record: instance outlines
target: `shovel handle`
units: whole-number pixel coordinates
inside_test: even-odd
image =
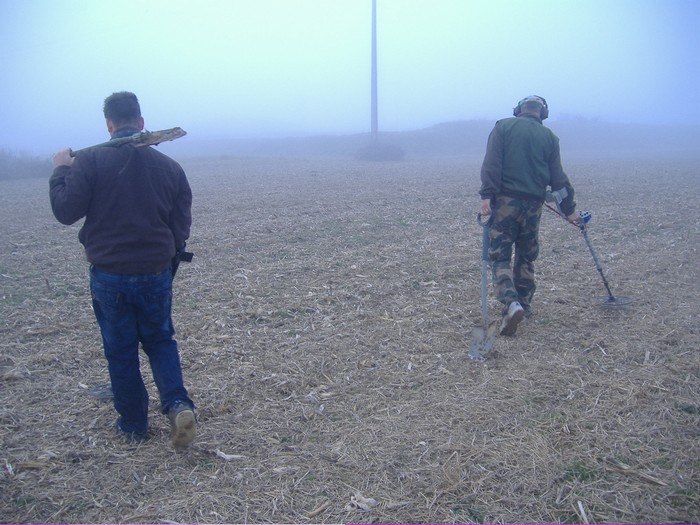
[[[489,244],[489,227],[494,214],[490,214],[484,222],[481,213],[477,213],[477,222],[482,228],[482,251],[481,292],[481,301],[482,317],[484,328],[488,327],[488,320],[487,291],[488,252]]]
[[[492,221],[493,214],[490,214],[487,216],[485,221],[483,221],[483,217],[481,213],[479,213],[481,212],[477,213],[477,221],[480,226],[486,226],[490,225],[491,219]]]
[[[487,261],[488,257],[489,234],[488,231],[493,218],[493,214],[488,215],[485,221],[484,221],[481,213],[477,213],[477,221],[479,225],[483,228],[482,235],[482,261]]]

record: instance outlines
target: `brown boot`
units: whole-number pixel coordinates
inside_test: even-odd
[[[185,448],[194,440],[196,433],[196,420],[193,408],[188,404],[182,401],[176,401],[169,410],[167,415],[171,425],[171,443],[176,448]]]

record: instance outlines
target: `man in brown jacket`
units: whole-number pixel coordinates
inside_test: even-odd
[[[67,226],[85,218],[79,233],[90,267],[90,286],[94,312],[100,328],[112,386],[114,406],[119,415],[116,422],[116,431],[131,440],[141,441],[148,436],[148,395],[139,369],[139,342],[147,356],[160,397],[160,409],[170,419],[173,445],[180,448],[189,445],[195,437],[196,425],[193,403],[184,387],[179,354],[171,318],[172,280],[171,261],[183,250],[190,233],[192,193],[185,173],[177,162],[150,147],[137,148],[128,144],[117,147],[99,146],[87,149],[72,157],[70,148],[59,150],[53,157],[54,171],[49,181],[51,206],[56,219]],[[144,124],[137,97],[131,92],[119,92],[106,97],[103,108],[107,129],[113,139],[130,136],[143,130]]]

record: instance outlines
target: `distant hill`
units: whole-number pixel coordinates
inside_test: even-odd
[[[563,157],[594,154],[598,156],[663,154],[700,155],[700,125],[641,125],[623,124],[581,119],[546,121],[546,125],[560,137]],[[353,157],[370,142],[370,133],[347,135],[325,135],[300,137],[258,139],[239,139],[200,141],[190,140],[179,143],[178,153],[191,156],[208,155],[301,157],[310,156]],[[380,132],[379,137],[380,142],[403,148],[406,157],[461,156],[483,155],[488,137],[495,121],[475,121],[458,121],[442,123],[418,130],[397,132]]]
[[[6,149],[0,148],[0,180],[19,179],[37,177],[47,177],[51,174],[53,167],[49,158],[31,156],[26,154],[13,152]]]

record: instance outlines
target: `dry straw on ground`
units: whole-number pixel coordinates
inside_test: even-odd
[[[174,318],[187,385],[199,408],[199,437],[188,453],[169,448],[167,421],[157,411],[157,395],[147,372],[152,399],[151,440],[137,446],[118,441],[112,429],[115,415],[110,404],[87,396],[86,388],[107,381],[99,334],[90,308],[86,263],[76,237],[78,228],[56,224],[49,209],[46,180],[0,181],[0,221],[4,248],[0,260],[0,515],[5,522],[197,523],[202,522],[700,522],[700,338],[698,326],[698,164],[644,161],[576,161],[567,166],[582,207],[593,211],[590,235],[614,292],[634,297],[633,305],[615,310],[596,307],[596,298],[607,295],[579,232],[552,215],[544,214],[535,315],[512,339],[498,338],[494,358],[480,364],[467,358],[470,329],[480,320],[480,230],[475,220],[478,159],[408,160],[397,163],[362,163],[348,160],[227,158],[185,162],[194,192],[193,263],[182,266],[176,281]],[[498,316],[498,305],[490,301],[491,317]]]

